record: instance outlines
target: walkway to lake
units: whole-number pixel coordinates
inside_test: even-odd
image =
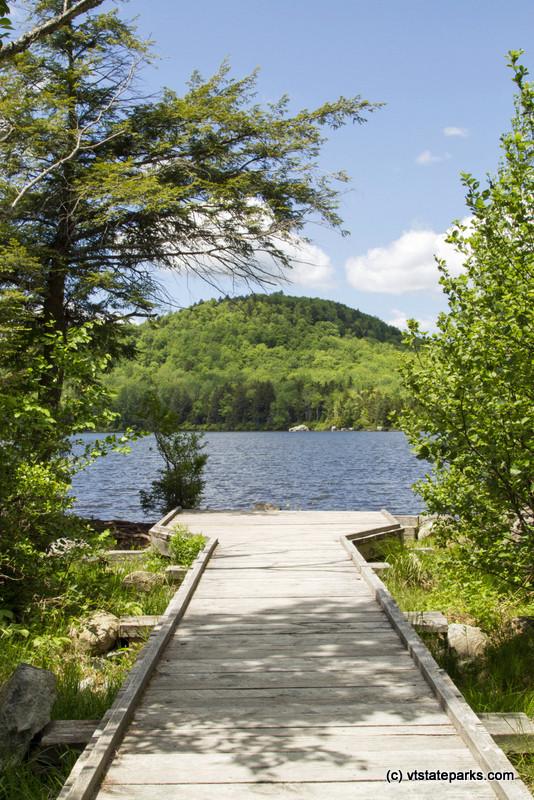
[[[182,513],[173,521],[220,540],[184,616],[165,649],[97,795],[98,800],[228,800],[360,800],[364,798],[493,798],[497,795],[487,781],[408,780],[410,770],[460,772],[482,769],[441,707],[340,540],[340,536],[391,525],[391,519],[379,512],[285,512],[261,513]],[[403,770],[402,784],[386,782],[389,770]],[[518,781],[509,797],[524,797]]]

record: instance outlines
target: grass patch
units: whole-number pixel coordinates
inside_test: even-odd
[[[169,552],[172,560],[176,563],[190,567],[195,559],[204,547],[206,542],[206,537],[200,534],[193,534],[186,526],[178,525],[173,528],[173,533],[169,541]]]
[[[420,543],[404,545],[397,541],[383,542],[379,554],[392,565],[384,576],[384,581],[402,610],[411,611],[435,610],[443,612],[450,621],[480,626],[489,635],[489,644],[483,658],[467,666],[460,665],[439,636],[426,634],[422,637],[441,667],[446,670],[476,712],[522,712],[534,718],[534,676],[532,670],[534,659],[534,633],[517,634],[510,621],[516,616],[534,616],[534,603],[532,596],[510,589],[495,577],[475,571],[464,563],[454,547],[439,548],[428,538],[424,543],[433,547],[432,552],[419,551]],[[534,788],[534,757],[530,754],[510,756],[522,778],[530,788]]]
[[[77,750],[69,749],[63,752],[59,758],[58,762],[53,764],[45,763],[37,757],[31,757],[21,764],[5,768],[0,775],[0,800],[42,800],[54,800],[59,793],[79,754]]]

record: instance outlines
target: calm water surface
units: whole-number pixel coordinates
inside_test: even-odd
[[[339,510],[377,510],[385,507],[393,513],[417,513],[423,509],[421,501],[411,490],[411,485],[429,469],[412,455],[404,435],[399,432],[317,432],[299,433],[277,432],[222,432],[205,434],[206,449],[209,455],[205,474],[206,484],[201,507],[213,509],[249,509],[255,502],[270,502],[282,508],[297,510],[316,509]],[[79,514],[105,519],[125,519],[140,521],[155,518],[146,516],[139,505],[139,489],[149,489],[162,464],[152,435],[131,443],[131,451],[128,455],[113,453],[100,459],[74,479],[73,491],[77,499],[75,509]],[[98,434],[85,434],[86,443],[98,438]]]

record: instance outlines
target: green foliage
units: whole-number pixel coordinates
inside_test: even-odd
[[[27,762],[13,766],[7,766],[0,775],[0,800],[54,800],[58,795],[66,779],[79,755],[79,751],[69,748],[62,753],[57,763],[50,764],[36,756],[31,757]]]
[[[338,303],[319,299],[290,297],[276,293],[200,303],[193,307],[135,328],[138,356],[115,368],[106,381],[117,397],[115,406],[124,424],[151,428],[150,416],[143,411],[144,399],[157,384],[160,403],[173,413],[182,426],[233,430],[283,429],[302,421],[317,427],[390,427],[401,404],[397,367],[400,361],[400,332],[377,319]]]
[[[0,0],[0,48],[2,45],[2,39],[6,37],[12,29],[12,25],[10,17],[9,18],[10,11],[8,3],[4,0]]]
[[[146,412],[150,425],[154,431],[158,450],[164,461],[164,467],[159,473],[159,477],[153,481],[150,491],[140,490],[141,507],[146,511],[157,511],[163,515],[176,508],[195,508],[199,504],[204,485],[203,472],[208,456],[202,452],[204,446],[200,434],[177,430],[174,414],[163,409],[159,400],[152,390],[145,403]]]
[[[483,190],[473,176],[463,175],[471,222],[457,225],[450,239],[465,256],[465,273],[455,279],[441,263],[441,283],[449,301],[449,313],[439,316],[437,334],[423,335],[414,323],[407,341],[417,356],[405,365],[405,386],[415,400],[403,417],[403,426],[418,456],[431,460],[435,473],[417,486],[430,512],[446,515],[442,527],[443,538],[454,538],[463,548],[465,558],[521,587],[531,585],[533,579],[534,525],[534,485],[532,480],[534,428],[534,374],[532,356],[534,348],[534,305],[532,301],[534,218],[531,211],[534,194],[534,88],[526,79],[527,71],[518,61],[520,53],[511,53],[511,62],[518,91],[511,133],[502,136],[503,160],[496,175]]]
[[[420,552],[396,542],[387,542],[380,554],[392,566],[385,574],[385,582],[403,610],[441,610],[450,620],[483,626],[486,631],[497,631],[506,626],[506,620],[512,615],[528,615],[534,612],[531,601],[518,590],[512,590],[502,579],[473,567],[464,559],[462,547],[457,545],[440,548],[436,547],[432,552]],[[425,544],[435,542],[425,539]]]
[[[169,541],[169,550],[171,558],[175,563],[187,566],[190,566],[204,547],[206,542],[206,537],[201,534],[193,534],[186,526],[178,525],[173,528],[173,533]]]

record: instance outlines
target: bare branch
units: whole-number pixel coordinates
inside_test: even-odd
[[[104,0],[80,0],[69,8],[67,6],[67,2],[64,2],[64,9],[62,13],[35,27],[18,38],[0,49],[0,64],[4,63],[13,57],[13,56],[26,50],[35,42],[54,32],[81,14],[101,4]]]

